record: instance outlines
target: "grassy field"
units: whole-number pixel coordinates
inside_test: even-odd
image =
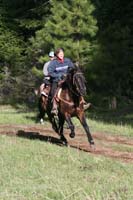
[[[89,112],[91,113],[87,113],[88,119],[88,123],[90,127],[91,131],[97,131],[106,132],[106,134],[110,134],[120,135],[124,136],[131,137],[133,136],[133,113],[125,114],[126,113],[121,114],[116,112],[115,115],[112,111],[111,113],[107,112],[102,112],[99,114],[100,113]],[[37,111],[32,112],[32,111],[23,107],[20,107],[20,106],[16,108],[9,106],[0,106],[0,124],[36,124],[37,116]],[[73,121],[76,126],[77,127],[81,127],[79,120],[75,119],[73,119]],[[45,125],[46,126],[50,125],[46,118]]]
[[[63,200],[67,199],[72,200],[133,200],[133,167],[131,164],[127,164],[110,159],[105,158],[101,156],[97,157],[80,151],[69,148],[61,147],[48,143],[38,141],[12,137],[0,136],[0,184],[0,200]]]
[[[46,142],[42,142],[38,140],[32,140],[16,137],[9,137],[4,135],[0,135],[0,200],[133,200],[133,165],[128,163],[129,164],[123,162],[101,156],[97,156],[67,147],[62,147]],[[21,109],[15,109],[9,106],[2,106],[0,116],[0,124],[35,124],[36,117],[36,113]],[[104,123],[103,121],[97,121],[91,118],[90,123],[91,129],[96,130],[105,131],[108,135],[111,131],[112,134],[119,134],[121,133],[126,136],[131,137],[132,130],[132,126],[128,124],[124,125]],[[79,126],[78,121],[74,122]],[[49,126],[48,121],[45,126]]]

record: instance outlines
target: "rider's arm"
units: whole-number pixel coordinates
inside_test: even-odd
[[[69,68],[75,68],[74,64],[73,63],[69,58],[68,60],[68,64]]]
[[[48,67],[48,75],[52,77],[53,78],[58,78],[59,77],[59,73],[57,73],[56,69],[56,65],[54,61],[52,63],[51,61]]]
[[[73,63],[70,59],[67,59],[68,64],[68,68],[67,73],[70,72],[70,71],[75,69],[75,65]]]
[[[49,61],[45,63],[43,67],[43,74],[46,76],[48,76],[48,66],[50,62],[51,61]]]

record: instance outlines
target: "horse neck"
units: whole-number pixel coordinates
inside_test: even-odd
[[[76,88],[73,84],[73,78],[71,75],[71,79],[67,80],[67,86],[66,93],[69,97],[71,100],[72,101],[73,101],[75,105],[78,105],[80,100],[80,95],[76,92]]]
[[[69,77],[69,79],[67,81],[68,88],[72,96],[79,97],[80,96],[76,90],[76,87],[73,82],[73,78],[74,74],[71,74]]]

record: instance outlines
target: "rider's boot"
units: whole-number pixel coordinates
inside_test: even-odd
[[[86,103],[86,101],[83,105],[84,110],[86,110],[90,107],[91,107],[92,104],[90,103]]]
[[[85,101],[83,96],[81,96],[81,101],[83,104],[83,109],[86,110],[91,106],[91,103],[88,103]]]

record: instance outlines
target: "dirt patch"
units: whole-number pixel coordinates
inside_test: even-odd
[[[122,161],[127,162],[133,163],[133,139],[121,136],[115,136],[104,133],[97,132],[93,133],[92,134],[93,137],[95,142],[95,149],[90,148],[90,146],[88,143],[87,138],[85,132],[81,129],[76,130],[76,135],[74,139],[71,139],[69,136],[70,131],[67,129],[65,129],[64,134],[67,139],[68,143],[69,146],[92,154],[98,155],[102,155],[104,156],[122,160]],[[62,144],[60,140],[58,135],[52,130],[52,128],[41,126],[43,125],[0,125],[0,134],[2,134],[12,136],[24,137],[30,139],[37,139],[45,141],[49,141],[53,143],[61,145]]]

